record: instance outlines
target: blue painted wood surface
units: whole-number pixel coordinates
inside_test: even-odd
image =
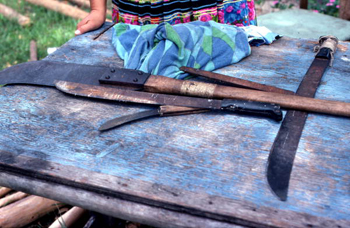
[[[88,171],[131,180],[136,183],[149,183],[195,196],[200,195],[219,198],[228,204],[207,209],[218,213],[235,215],[237,208],[230,208],[230,204],[244,208],[247,204],[253,208],[247,218],[271,225],[279,226],[289,221],[291,226],[300,226],[305,223],[286,218],[288,214],[297,214],[306,220],[310,217],[341,224],[350,224],[350,120],[346,118],[315,114],[309,115],[299,146],[294,163],[290,184],[288,202],[281,202],[270,192],[265,175],[268,154],[281,123],[265,119],[212,112],[193,115],[148,119],[123,126],[107,132],[100,132],[96,129],[105,121],[115,117],[140,111],[151,107],[132,104],[124,104],[79,98],[66,95],[52,88],[24,86],[8,86],[0,89],[0,150],[9,152],[16,156],[24,156]],[[218,72],[295,91],[314,57],[312,50],[317,41],[298,39],[283,38],[271,45],[253,48],[252,55],[237,64],[216,71]],[[122,62],[117,56],[110,42],[111,30],[95,41],[91,41],[98,31],[84,35],[75,37],[45,59],[95,65],[122,66]],[[317,98],[350,102],[350,43],[341,43],[335,57],[334,66],[326,72],[316,95]],[[167,200],[186,206],[186,200],[168,198]],[[191,202],[193,207],[200,207],[199,197]],[[259,208],[268,209],[264,218],[258,213]],[[271,219],[268,214],[269,210],[277,215]],[[164,195],[154,196],[163,200]],[[280,221],[276,220],[281,212]]]

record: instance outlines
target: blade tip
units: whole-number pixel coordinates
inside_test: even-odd
[[[108,129],[109,128],[103,127],[105,126],[101,126],[97,129],[100,131],[104,131]]]
[[[270,191],[280,200],[283,201],[287,201],[288,195],[288,186],[286,187],[282,187],[278,184],[280,183],[276,183],[276,180],[269,175],[267,175],[267,180]]]
[[[268,183],[268,184],[271,191],[279,200],[283,201],[287,201],[288,195],[288,191],[287,189],[283,189],[275,187],[274,188],[275,184],[269,182],[271,181],[268,181]]]

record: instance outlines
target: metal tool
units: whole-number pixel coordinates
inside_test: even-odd
[[[196,108],[184,107],[176,106],[164,105],[166,106],[161,106],[158,108],[135,113],[128,115],[123,116],[112,119],[104,123],[100,126],[98,130],[103,131],[118,127],[124,124],[143,119],[158,116],[162,117],[169,116],[184,115],[201,113],[211,111],[208,109],[204,109]]]
[[[51,61],[38,61],[28,63],[20,64],[6,69],[0,72],[0,84],[29,84],[50,86],[54,86],[54,80],[60,80],[74,82],[83,82],[90,85],[100,85],[99,80],[105,87],[118,86],[126,87],[136,90],[142,90],[155,93],[160,93],[179,94],[187,96],[194,96],[221,99],[232,99],[277,104],[283,108],[342,116],[350,117],[350,104],[345,102],[335,101],[329,101],[311,98],[292,95],[267,92],[219,85],[217,84],[175,79],[169,78],[162,76],[152,75],[139,71],[124,69],[111,68],[102,66],[93,66],[63,63]]]
[[[293,110],[287,111],[287,112],[269,154],[267,166],[267,180],[272,191],[280,200],[285,201],[287,200],[288,188],[294,160],[300,139],[308,114],[307,112]],[[332,64],[334,54],[336,50],[338,42],[338,38],[331,36],[324,36],[319,39],[319,44],[316,48],[317,52],[316,56],[314,60],[303,79],[296,93],[298,95],[306,97],[314,97],[323,75],[329,65]]]
[[[35,61],[23,63],[9,67],[0,72],[0,85],[26,84],[30,85],[55,86],[53,81],[58,80],[75,82],[93,85],[102,85],[99,83],[110,85],[116,85],[127,86],[131,88],[141,90],[155,85],[146,82],[149,80],[152,81],[157,81],[161,84],[166,84],[170,81],[178,85],[184,80],[178,80],[169,78],[162,76],[157,76],[142,72],[142,71],[119,68],[115,67],[97,66],[51,61],[41,60],[39,61]],[[225,76],[227,77],[225,79],[221,78],[220,80],[229,83],[233,80],[237,82],[231,84],[253,89],[264,90],[265,87],[270,88],[270,86],[232,77]],[[185,68],[197,75],[198,70],[191,68]],[[285,90],[277,88],[278,91],[285,91]],[[256,88],[260,85],[262,89]],[[203,75],[205,71],[200,71]]]
[[[226,99],[221,100],[217,99],[211,99],[191,97],[163,94],[159,94],[113,88],[102,87],[64,81],[56,81],[55,85],[57,89],[66,93],[84,97],[95,98],[125,102],[140,103],[154,105],[167,105],[189,107],[216,110],[222,110],[255,115],[261,115],[278,121],[282,120],[282,113],[279,106],[267,103],[263,104],[254,102],[236,100]]]

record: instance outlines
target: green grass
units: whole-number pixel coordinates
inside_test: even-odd
[[[74,33],[78,20],[73,19],[56,12],[48,10],[46,8],[30,4],[22,0],[0,0],[0,3],[8,6],[14,9],[21,14],[31,18],[32,26],[22,27],[14,20],[10,20],[1,15],[0,16],[0,51],[1,57],[0,70],[1,70],[9,66],[28,61],[30,57],[30,53],[29,48],[31,39],[37,41],[37,51],[38,59],[41,59],[47,56],[47,47],[59,47],[70,39],[74,37]]]

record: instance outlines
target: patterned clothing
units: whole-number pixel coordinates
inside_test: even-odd
[[[241,26],[256,25],[256,18],[254,6],[254,0],[112,0],[113,4],[114,4],[112,17],[114,22],[121,22],[135,25],[158,24],[164,22],[166,22],[172,25],[200,20],[204,22],[212,20],[220,23]]]

